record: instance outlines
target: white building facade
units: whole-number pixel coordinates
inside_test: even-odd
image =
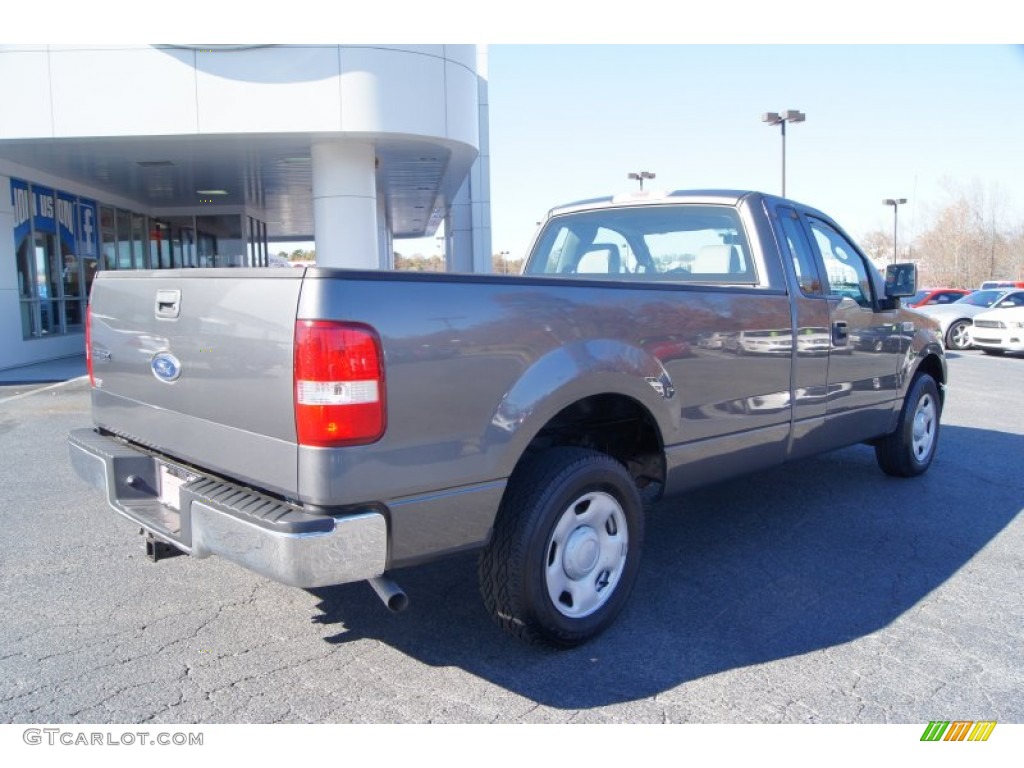
[[[0,45],[0,334],[0,370],[82,353],[88,290],[97,270],[267,266],[274,242],[315,240],[318,266],[376,269],[393,267],[394,239],[434,236],[443,222],[448,268],[454,272],[491,271],[486,50],[470,45],[369,46],[323,45]]]

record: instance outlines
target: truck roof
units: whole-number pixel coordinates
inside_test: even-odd
[[[553,207],[548,212],[548,217],[575,210],[622,206],[669,204],[682,201],[700,203],[710,203],[734,205],[746,196],[764,194],[749,190],[726,190],[710,189],[708,190],[679,190],[668,192],[661,190],[641,190],[633,192],[581,200]]]

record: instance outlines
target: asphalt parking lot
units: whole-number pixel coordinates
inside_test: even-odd
[[[461,556],[395,574],[412,599],[407,612],[390,615],[365,583],[305,591],[273,583],[222,560],[177,557],[148,562],[137,529],[108,510],[102,498],[72,475],[65,444],[67,430],[89,424],[87,385],[81,379],[58,387],[0,387],[0,484],[4,522],[0,529],[0,576],[4,620],[0,625],[0,721],[5,723],[456,722],[922,723],[958,719],[1024,723],[1024,596],[1020,575],[1024,570],[1024,409],[1020,408],[1024,356],[994,358],[970,352],[949,355],[951,380],[937,458],[927,476],[912,480],[890,479],[877,470],[871,448],[855,447],[658,504],[650,518],[641,575],[629,605],[616,624],[596,641],[570,652],[526,648],[493,626],[477,592],[474,555]]]

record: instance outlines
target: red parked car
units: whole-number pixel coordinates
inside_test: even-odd
[[[951,288],[935,288],[931,289],[921,289],[911,296],[902,301],[903,306],[913,308],[929,305],[939,305],[952,303],[971,293],[972,290]]]

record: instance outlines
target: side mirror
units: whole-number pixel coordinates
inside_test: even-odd
[[[885,294],[887,298],[907,297],[912,295],[916,292],[917,276],[916,264],[910,263],[903,264],[891,264],[886,267],[885,280]]]

